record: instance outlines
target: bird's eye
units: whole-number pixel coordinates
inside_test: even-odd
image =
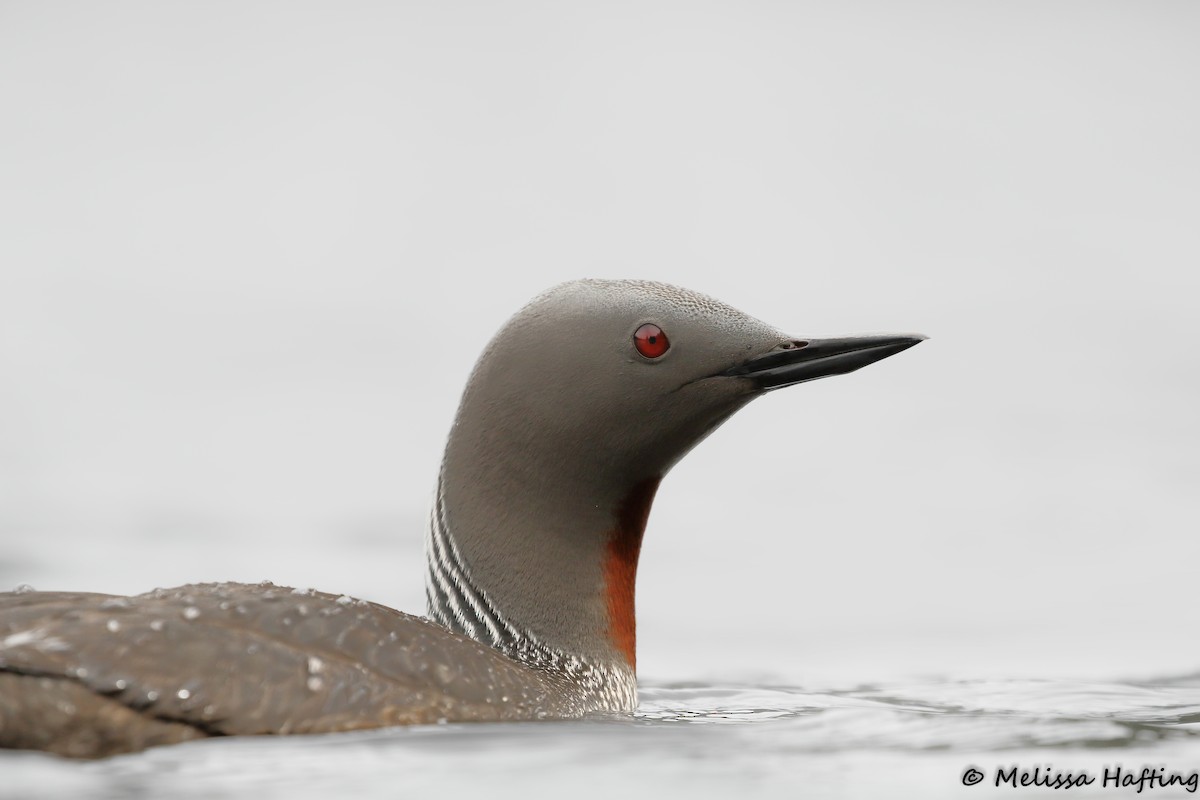
[[[670,346],[668,338],[661,328],[651,323],[647,323],[639,327],[634,334],[634,344],[639,353],[646,358],[655,359],[666,353]]]

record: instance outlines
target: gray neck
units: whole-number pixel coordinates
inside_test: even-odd
[[[466,388],[446,445],[429,532],[428,605],[431,618],[535,668],[569,673],[573,681],[604,697],[603,709],[629,709],[636,703],[634,581],[642,533],[658,480],[698,437],[688,429],[664,444],[647,444],[628,420],[620,399],[595,394],[622,386],[625,378],[600,380],[596,367],[579,367],[579,348],[536,348],[544,339],[540,316],[529,313],[502,330],[478,362]],[[644,424],[657,432],[665,421],[698,417],[683,413],[647,418]],[[590,381],[591,394],[579,395],[578,381]]]
[[[522,614],[524,603],[499,600],[482,577],[488,571],[476,569],[454,534],[443,482],[440,478],[430,517],[426,545],[426,597],[429,617],[444,626],[494,648],[529,667],[558,675],[582,693],[586,705],[595,710],[633,710],[637,703],[635,669],[607,645],[584,632],[596,631],[597,616],[605,610],[596,607],[595,591],[566,591],[566,602],[539,608],[569,628],[566,636],[559,635],[543,614]],[[551,562],[534,571],[543,571],[544,581],[534,585],[544,588],[572,570],[557,570]],[[540,562],[535,554],[521,553],[519,546],[508,550],[528,565]],[[533,591],[535,603],[546,603],[543,591]],[[501,567],[511,575],[518,572],[515,562]],[[513,587],[500,582],[499,593],[511,592]],[[506,515],[497,512],[495,521],[498,527]],[[499,538],[500,530],[493,530],[491,540]],[[553,594],[565,594],[560,585]]]

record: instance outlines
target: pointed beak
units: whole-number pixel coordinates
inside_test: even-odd
[[[758,389],[767,391],[834,375],[846,374],[910,348],[927,337],[917,334],[881,335],[808,340],[791,343],[720,373],[724,376],[744,378],[753,382]]]

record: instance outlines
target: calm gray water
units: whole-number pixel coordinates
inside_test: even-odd
[[[112,797],[255,798],[394,797],[419,792],[452,797],[458,790],[509,798],[550,791],[574,797],[681,795],[724,798],[741,793],[774,797],[972,797],[1001,791],[1024,797],[1063,794],[1048,787],[995,787],[995,771],[1041,767],[1042,772],[1087,773],[1096,782],[1068,790],[1069,796],[1135,797],[1138,786],[1103,786],[1104,772],[1140,775],[1147,766],[1155,776],[1179,772],[1187,780],[1200,769],[1200,674],[1143,683],[1076,683],[1060,681],[942,681],[810,691],[799,687],[727,685],[654,685],[645,687],[635,716],[559,723],[465,724],[312,737],[214,740],[82,765],[33,754],[0,753],[0,798]],[[1151,797],[1190,796],[1188,787],[1145,784],[1141,794]],[[964,788],[961,776],[972,766],[986,774],[982,784]]]

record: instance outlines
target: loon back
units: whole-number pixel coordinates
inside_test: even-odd
[[[99,757],[208,736],[331,732],[396,725],[472,720],[514,720],[578,716],[592,710],[585,695],[558,675],[528,669],[493,649],[426,620],[376,604],[309,590],[232,583],[187,586],[130,597],[56,592],[0,593],[0,747],[38,749],[67,756]]]

